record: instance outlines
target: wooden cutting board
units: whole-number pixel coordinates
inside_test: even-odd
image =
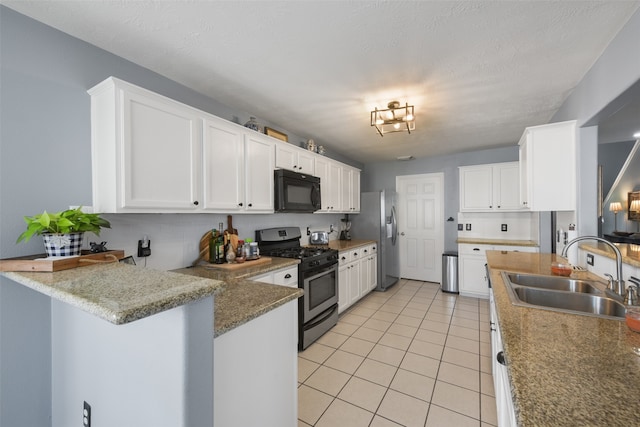
[[[92,253],[84,249],[80,256],[56,259],[57,258],[47,258],[46,254],[31,255],[0,260],[0,271],[23,271],[46,272],[52,272],[102,263],[116,262],[120,259],[124,257],[124,250],[111,250],[106,252],[96,253]]]
[[[269,264],[273,261],[271,257],[262,257],[256,260],[245,261],[244,263],[229,263],[219,264],[203,263],[202,266],[208,269],[219,269],[229,271],[236,271],[244,268],[248,268],[257,266],[262,265]]]

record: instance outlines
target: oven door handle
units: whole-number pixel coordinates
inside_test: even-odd
[[[311,329],[318,325],[322,323],[333,314],[333,311],[337,309],[337,304],[334,304],[329,308],[315,318],[313,323],[309,323],[304,325],[305,330],[306,329]]]
[[[327,267],[323,268],[323,269],[316,272],[314,272],[313,276],[304,276],[304,280],[313,280],[324,275],[329,272],[333,270],[336,271],[337,269],[337,262],[336,262]]]

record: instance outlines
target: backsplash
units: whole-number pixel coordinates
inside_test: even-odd
[[[460,212],[458,215],[458,225],[462,225],[462,231],[458,230],[458,238],[483,238],[517,240],[531,240],[539,242],[539,214],[536,212],[515,212],[493,213],[478,213]],[[501,230],[506,226],[506,231]]]
[[[99,238],[91,233],[86,233],[84,247],[88,247],[90,241],[107,241],[107,249],[123,249],[126,255],[132,255],[138,265],[161,270],[170,270],[189,266],[199,255],[199,240],[207,231],[217,227],[221,221],[227,229],[227,215],[215,214],[104,214],[103,217],[111,222],[112,229],[103,229]],[[255,239],[255,230],[283,226],[299,226],[302,234],[301,245],[308,245],[307,226],[313,231],[328,231],[332,223],[336,231],[329,234],[330,240],[338,240],[342,214],[274,214],[270,215],[244,214],[242,215],[233,215],[233,227],[238,230],[239,239],[250,238]],[[151,256],[144,258],[137,258],[137,242],[146,235],[150,239]]]

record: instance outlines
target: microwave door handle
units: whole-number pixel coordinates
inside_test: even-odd
[[[319,207],[320,205],[320,195],[319,186],[314,184],[312,187],[311,196],[311,202],[314,207]]]

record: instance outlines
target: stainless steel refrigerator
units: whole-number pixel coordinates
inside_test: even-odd
[[[396,192],[388,190],[365,192],[361,194],[361,200],[360,213],[352,217],[351,234],[352,239],[369,239],[378,241],[378,259],[377,263],[378,273],[378,284],[375,290],[384,291],[395,284],[400,279],[399,245],[397,233],[396,198]]]

